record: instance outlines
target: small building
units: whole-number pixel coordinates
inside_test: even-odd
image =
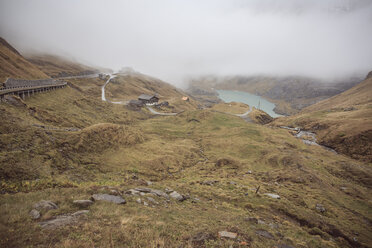
[[[142,102],[143,104],[150,105],[156,104],[159,100],[159,98],[155,95],[151,95],[141,94],[138,98],[138,100]]]

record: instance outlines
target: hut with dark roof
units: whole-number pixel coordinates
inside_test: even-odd
[[[142,94],[138,97],[138,100],[142,102],[144,104],[150,105],[155,104],[159,101],[159,99],[156,95],[152,95]]]

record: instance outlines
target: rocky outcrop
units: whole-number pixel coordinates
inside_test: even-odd
[[[42,228],[47,229],[53,229],[67,225],[75,223],[79,220],[79,218],[88,213],[89,213],[89,210],[80,210],[82,211],[78,211],[72,214],[62,215],[56,217],[56,218],[42,222],[39,223]]]
[[[54,202],[45,200],[43,200],[39,202],[34,205],[34,208],[39,211],[42,210],[47,210],[58,209],[58,207]]]

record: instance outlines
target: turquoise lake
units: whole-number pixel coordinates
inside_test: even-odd
[[[225,102],[239,102],[247,104],[252,107],[254,107],[258,108],[259,103],[260,105],[260,109],[264,111],[270,115],[272,117],[279,117],[283,115],[276,114],[273,110],[275,108],[275,104],[270,102],[263,98],[259,96],[255,95],[245,92],[239,91],[221,90],[217,90],[218,94],[219,94],[219,98]]]

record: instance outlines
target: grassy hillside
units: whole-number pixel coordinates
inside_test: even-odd
[[[48,54],[41,55],[37,55],[28,55],[27,60],[38,67],[43,72],[51,77],[61,77],[81,75],[97,73],[99,69],[88,66],[82,64],[71,60],[53,55],[46,55]]]
[[[160,99],[159,102],[168,101],[170,105],[175,109],[168,109],[171,111],[175,111],[177,112],[188,109],[195,109],[199,103],[191,98],[189,101],[182,101],[182,96],[189,96],[179,89],[167,83],[160,80],[143,74],[137,73],[131,73],[129,74],[119,74],[117,78],[112,79],[106,87],[106,96],[108,100],[115,101],[127,101],[137,99],[139,95],[144,94],[148,94],[150,95],[157,94]]]
[[[34,65],[28,61],[14,48],[10,45],[7,41],[0,37],[0,83],[2,83],[9,77],[15,78],[30,79],[38,79],[49,78],[49,76],[47,75]]]
[[[145,110],[137,112],[128,110],[124,105],[114,105],[100,101],[100,88],[105,81],[98,79],[71,79],[67,88],[36,95],[23,101],[17,98],[0,105],[0,115],[3,120],[0,126],[0,181],[0,247],[7,247],[177,247],[371,247],[371,198],[372,176],[371,165],[359,162],[316,146],[307,146],[284,130],[245,122],[242,118],[206,110],[188,110],[177,116],[152,116]],[[124,205],[102,202],[94,202],[86,216],[71,224],[52,229],[40,228],[41,222],[75,212],[80,209],[71,202],[77,199],[89,199],[93,193],[105,193],[122,195],[128,202]],[[136,187],[145,187],[165,191],[172,189],[184,195],[186,200],[180,201],[150,194],[132,195],[126,192]],[[54,201],[60,208],[42,212],[41,220],[32,220],[29,215],[34,204],[42,199]],[[226,230],[237,234],[237,239],[220,238],[217,232]],[[134,84],[132,93],[117,94],[117,98],[139,94]],[[182,94],[165,89],[158,94],[177,96]],[[151,92],[162,86],[142,83],[148,87]],[[272,199],[264,193],[280,194],[280,199]],[[126,77],[117,79],[125,89]]]
[[[321,143],[330,147],[341,153],[346,154],[354,158],[371,162],[372,160],[372,78],[369,77],[358,85],[338,95],[306,108],[300,114],[286,118],[280,118],[274,123],[277,125],[282,125],[299,126],[316,132],[317,136]]]
[[[69,87],[34,95],[23,100],[16,96],[8,96],[0,105],[0,224],[0,247],[255,247],[259,248],[274,247],[286,248],[295,247],[371,247],[372,199],[372,164],[328,151],[320,146],[309,146],[294,137],[286,130],[263,124],[270,120],[266,113],[254,108],[249,117],[258,124],[221,112],[242,113],[249,109],[247,105],[238,103],[220,104],[210,109],[199,109],[200,102],[193,99],[182,101],[183,92],[159,80],[137,73],[119,75],[107,85],[107,97],[114,101],[124,101],[137,98],[139,94],[158,94],[161,101],[169,101],[170,107],[164,111],[184,111],[176,116],[155,116],[145,108],[132,110],[123,105],[101,101],[101,88],[107,80],[98,78],[66,79]],[[297,125],[303,123],[316,130],[323,143],[334,132],[347,143],[350,137],[370,132],[371,102],[371,78],[343,94],[308,108],[298,116],[278,119],[275,124]],[[118,204],[97,200],[89,206],[78,206],[73,200],[89,199],[98,192],[125,198],[126,204]],[[51,76],[78,72],[76,65],[46,64],[40,66]],[[27,63],[20,72],[13,72],[22,78],[30,67]],[[45,208],[39,209],[41,200],[51,200]],[[352,147],[358,147],[360,140],[370,142],[370,136],[363,137]],[[14,57],[17,52],[4,45]],[[225,237],[222,231],[230,232],[231,238]],[[367,155],[353,151],[356,157]]]

